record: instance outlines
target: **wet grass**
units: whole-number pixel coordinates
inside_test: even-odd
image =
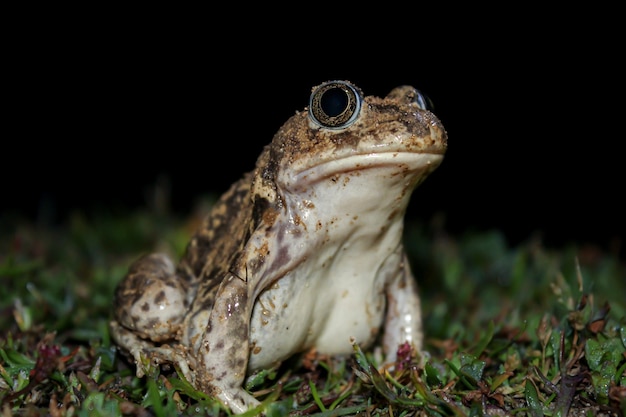
[[[545,248],[539,239],[532,238],[517,247],[508,246],[501,231],[471,233],[452,237],[437,220],[407,225],[407,249],[422,289],[427,353],[424,363],[407,347],[401,345],[395,370],[382,369],[379,350],[362,351],[355,345],[352,357],[334,358],[309,353],[249,379],[247,388],[262,400],[268,415],[482,416],[486,415],[537,416],[624,416],[626,408],[626,267],[613,255],[592,247]],[[153,211],[116,214],[75,214],[61,227],[43,226],[7,217],[0,219],[0,414],[32,416],[153,416],[229,414],[220,405],[179,378],[175,369],[154,369],[146,378],[136,378],[132,367],[112,344],[107,324],[111,317],[113,289],[131,262],[145,251],[166,250],[178,257],[199,219],[183,220]]]

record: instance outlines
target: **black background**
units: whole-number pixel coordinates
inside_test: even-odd
[[[503,231],[513,246],[540,231],[547,244],[592,243],[606,248],[624,245],[624,107],[622,50],[610,23],[591,31],[577,22],[556,28],[551,21],[527,21],[512,28],[510,20],[485,21],[458,27],[440,22],[447,30],[419,30],[419,21],[389,29],[351,21],[349,32],[336,21],[323,39],[311,24],[286,28],[260,24],[244,34],[234,27],[215,29],[215,22],[168,24],[167,19],[154,24],[127,22],[121,26],[88,22],[70,29],[61,27],[37,36],[21,38],[4,64],[11,74],[5,77],[6,124],[2,156],[3,212],[17,211],[38,221],[62,222],[68,213],[78,210],[133,208],[147,205],[146,190],[161,178],[169,179],[173,211],[187,215],[198,197],[213,192],[222,192],[245,171],[251,169],[259,152],[286,119],[306,105],[311,87],[329,79],[347,79],[358,85],[366,95],[384,95],[396,85],[411,84],[430,96],[449,136],[449,149],[443,164],[414,194],[408,215],[427,219],[443,211],[450,232],[496,229]],[[599,23],[602,16],[588,18]]]

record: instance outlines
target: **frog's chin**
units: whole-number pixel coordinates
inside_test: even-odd
[[[355,154],[345,157],[319,163],[315,165],[300,168],[292,166],[292,174],[283,178],[281,182],[288,186],[310,184],[330,179],[343,174],[352,174],[359,175],[369,171],[376,172],[385,170],[386,175],[408,177],[421,177],[429,174],[443,161],[443,154],[436,153],[388,152],[381,153]]]

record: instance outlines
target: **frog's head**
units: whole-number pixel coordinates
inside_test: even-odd
[[[266,195],[270,201],[280,201],[284,194],[299,196],[313,201],[323,195],[331,188],[344,187],[344,191],[333,190],[331,194],[345,199],[349,197],[345,190],[354,186],[362,187],[349,195],[357,195],[362,191],[371,198],[372,192],[389,193],[380,197],[397,199],[398,194],[406,194],[406,202],[411,190],[432,172],[442,161],[447,145],[447,133],[438,118],[426,108],[426,98],[412,86],[401,86],[394,89],[384,98],[370,96],[364,97],[360,89],[347,81],[330,81],[313,88],[306,111],[298,112],[287,121],[276,134],[257,163],[257,177],[255,186],[258,195]]]

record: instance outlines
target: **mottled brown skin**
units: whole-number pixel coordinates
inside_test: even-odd
[[[247,373],[279,363],[293,353],[312,347],[350,354],[349,345],[334,345],[333,326],[346,326],[338,321],[326,324],[319,311],[304,310],[310,299],[340,292],[350,295],[336,298],[338,317],[353,315],[354,331],[364,346],[373,342],[385,315],[385,350],[392,361],[398,344],[406,340],[421,350],[421,318],[417,293],[401,241],[402,222],[411,191],[437,167],[446,148],[447,135],[437,117],[413,103],[418,91],[406,85],[393,90],[386,98],[366,97],[355,123],[339,129],[327,129],[315,124],[307,112],[298,112],[282,126],[258,159],[254,170],[246,174],[220,198],[190,242],[177,267],[163,254],[148,255],[135,262],[115,292],[115,319],[111,324],[113,339],[136,359],[138,376],[144,375],[141,357],[148,356],[156,363],[175,362],[188,380],[198,388],[218,398],[235,412],[242,412],[259,403],[241,387]],[[386,201],[364,196],[357,185],[370,183],[383,193],[397,192]],[[361,245],[371,252],[361,254],[371,267],[350,264]],[[272,355],[288,344],[286,351]]]

